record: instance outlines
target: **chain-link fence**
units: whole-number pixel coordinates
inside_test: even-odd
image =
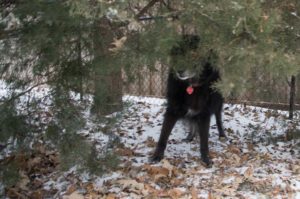
[[[273,79],[271,75],[265,74],[257,74],[253,73],[249,83],[252,83],[252,88],[247,90],[243,95],[226,97],[226,101],[232,103],[236,103],[259,106],[268,108],[275,109],[287,110],[289,106],[290,90],[289,79],[287,78],[284,80]],[[128,96],[154,97],[159,98],[165,98],[166,87],[168,72],[168,67],[163,65],[157,64],[154,69],[150,69],[146,67],[144,67],[132,72],[133,76],[130,81],[126,74],[127,73],[123,73],[123,79],[125,83],[123,89],[123,93]],[[295,108],[300,110],[300,95],[297,95],[296,95],[295,102]],[[300,81],[296,82],[296,94],[297,94],[297,88],[300,88]],[[300,76],[296,77],[299,80]]]

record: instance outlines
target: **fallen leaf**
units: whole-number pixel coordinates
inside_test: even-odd
[[[130,157],[134,155],[134,151],[132,149],[128,148],[120,148],[116,150],[116,153],[121,156],[129,156]]]
[[[298,165],[293,165],[295,164],[291,165],[292,170],[294,174],[300,174],[300,166]]]
[[[33,191],[35,192],[31,193],[30,198],[33,199],[43,199],[43,195],[41,191],[40,190],[38,191]]]
[[[30,169],[40,164],[42,160],[42,158],[40,157],[34,157],[36,158],[29,159],[28,163],[27,163],[29,168],[31,168],[28,170],[32,170]]]
[[[77,192],[73,192],[71,195],[67,196],[63,196],[63,199],[84,199],[84,196],[80,194]]]
[[[109,51],[113,52],[117,52],[118,51],[123,47],[125,42],[127,39],[127,37],[125,36],[121,37],[123,38],[118,39],[114,39],[113,43],[112,41],[112,46],[114,47],[110,48],[109,47]]]
[[[247,168],[246,170],[243,174],[245,178],[249,179],[253,177],[253,168],[251,167]]]
[[[75,192],[77,188],[76,185],[72,184],[74,185],[69,186],[66,192],[66,195],[69,195]]]
[[[156,143],[154,139],[152,138],[154,137],[148,137],[146,141],[145,142],[145,143],[147,147],[151,147],[152,148],[156,146]]]
[[[191,193],[192,199],[198,199],[197,189],[194,187],[192,187],[190,191],[191,191]]]
[[[170,197],[174,199],[178,199],[179,197],[183,195],[184,192],[177,188],[174,188],[170,190],[169,189],[168,193]]]
[[[179,186],[183,184],[181,183],[185,180],[182,178],[173,178],[171,181],[172,185],[175,186]]]
[[[235,154],[239,155],[241,153],[240,148],[236,147],[238,146],[231,145],[228,147],[228,151]]]
[[[133,188],[139,190],[144,190],[144,184],[140,183],[139,183],[135,180],[128,179],[124,179],[122,180],[118,180],[117,183],[121,185],[122,185],[122,187],[123,189],[128,188]]]
[[[17,183],[17,187],[23,190],[28,190],[27,184],[28,185],[30,183],[30,179],[29,178],[25,173],[26,172],[22,171],[21,170],[20,175],[21,180]]]
[[[209,199],[215,199],[215,198],[211,191],[209,191],[208,198]]]
[[[107,199],[116,199],[116,195],[111,193],[109,194],[104,198]]]
[[[231,162],[234,164],[240,164],[241,160],[241,158],[236,154],[231,154],[233,155],[229,158],[231,158]]]
[[[170,162],[168,160],[164,159],[162,160],[163,166],[162,167],[167,169],[169,171],[168,176],[171,177],[174,170],[174,166],[170,164]]]
[[[229,186],[224,186],[226,187],[222,187],[221,189],[214,189],[215,192],[224,196],[235,196],[237,192],[236,188],[233,188]],[[215,198],[214,196],[213,198]]]
[[[21,193],[20,194],[16,188],[8,188],[6,192],[6,196],[10,198],[23,198],[23,195]]]
[[[148,165],[144,165],[145,170],[146,168],[147,173],[151,175],[153,177],[157,176],[158,175],[166,176],[166,178],[169,174],[169,170],[167,168],[155,166]]]

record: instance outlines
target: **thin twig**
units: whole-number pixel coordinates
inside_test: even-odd
[[[33,89],[37,87],[48,83],[48,81],[44,82],[42,82],[37,84],[22,92],[17,94],[18,95],[13,96],[9,99],[8,100],[4,100],[0,101],[0,103],[3,103],[10,102],[26,94],[27,93],[28,93],[33,90]]]

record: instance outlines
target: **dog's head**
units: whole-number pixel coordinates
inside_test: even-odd
[[[195,67],[185,68],[184,69],[180,68],[178,68],[185,64],[190,65],[185,62],[181,64],[182,58],[181,56],[185,56],[189,53],[195,53],[199,46],[200,41],[200,37],[198,35],[192,34],[185,34],[184,36],[183,34],[181,40],[176,43],[172,48],[170,52],[170,54],[173,60],[176,60],[173,67],[174,67],[175,75],[178,79],[182,81],[186,81],[192,83],[197,81],[198,79],[199,74],[199,70],[198,72]]]

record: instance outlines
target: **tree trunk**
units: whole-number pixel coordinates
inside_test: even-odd
[[[295,102],[296,86],[296,80],[295,76],[293,76],[291,77],[290,90],[290,99],[289,114],[289,119],[293,120],[291,119],[293,119],[294,108]]]
[[[109,51],[110,46],[113,42],[115,37],[115,30],[113,26],[109,20],[104,18],[95,23],[94,43],[95,53],[94,58],[96,63],[94,70],[94,102],[92,112],[96,114],[101,116],[110,114],[114,112],[122,110],[122,84],[121,67],[111,66],[110,60],[112,56],[112,52]]]

